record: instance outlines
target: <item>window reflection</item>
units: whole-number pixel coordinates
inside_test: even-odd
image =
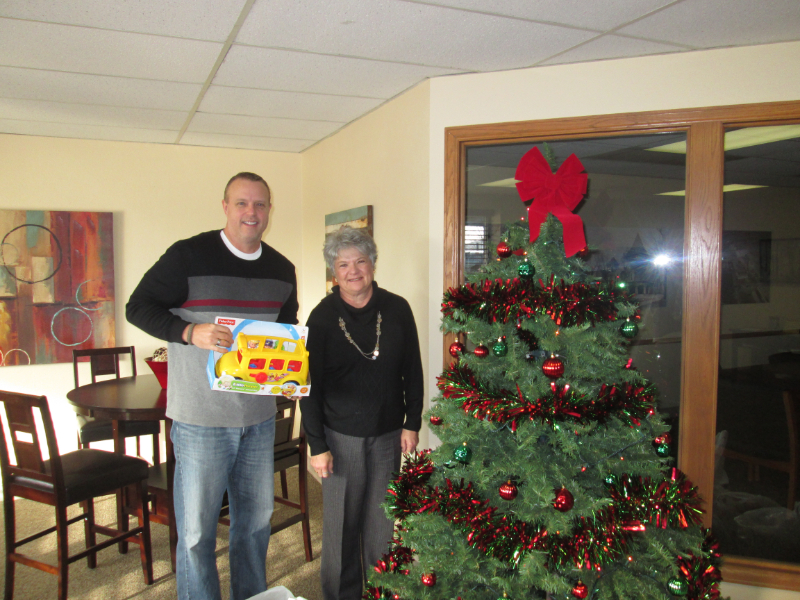
[[[724,213],[722,245],[722,292],[713,527],[726,554],[800,563],[800,509],[797,504],[798,442],[798,424],[800,401],[800,190],[800,126],[790,126],[736,129],[726,132]]]

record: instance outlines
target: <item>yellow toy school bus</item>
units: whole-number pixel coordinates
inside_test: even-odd
[[[274,384],[274,394],[292,395],[297,386],[306,386],[308,376],[308,353],[303,340],[279,337],[239,333],[237,337],[237,350],[225,353],[217,362],[215,368],[217,378],[227,375],[236,379],[255,382],[262,385]]]

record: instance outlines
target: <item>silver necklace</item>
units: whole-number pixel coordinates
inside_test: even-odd
[[[375,347],[372,353],[368,354],[362,351],[352,338],[346,328],[345,323],[342,317],[339,317],[339,325],[348,341],[356,348],[363,357],[372,360],[376,360],[379,354],[379,347],[381,332],[381,324],[382,320],[380,311],[377,314],[377,325],[376,327],[377,339]]]

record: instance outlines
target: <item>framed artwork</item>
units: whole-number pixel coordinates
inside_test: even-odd
[[[333,232],[337,230],[343,225],[347,225],[355,229],[365,229],[372,236],[374,236],[373,227],[373,205],[363,206],[325,215],[325,233],[326,237]],[[331,293],[332,287],[336,284],[334,274],[326,265],[326,295]]]
[[[732,304],[768,303],[770,299],[770,282],[772,251],[772,234],[768,231],[742,231],[724,230],[722,237],[722,267],[721,300],[722,305]]]
[[[73,348],[113,347],[115,343],[113,224],[112,213],[50,211],[0,210],[0,366],[71,362]]]

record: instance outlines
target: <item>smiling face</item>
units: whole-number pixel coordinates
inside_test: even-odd
[[[236,179],[229,186],[223,203],[223,209],[227,217],[227,223],[224,231],[230,242],[239,250],[246,253],[256,252],[260,244],[261,238],[269,222],[270,198],[269,191],[263,183],[244,179]]]
[[[356,247],[348,247],[339,252],[334,263],[334,271],[340,290],[340,294],[345,301],[354,306],[360,307],[366,304],[372,295],[372,286],[374,267],[369,257],[363,254]]]

